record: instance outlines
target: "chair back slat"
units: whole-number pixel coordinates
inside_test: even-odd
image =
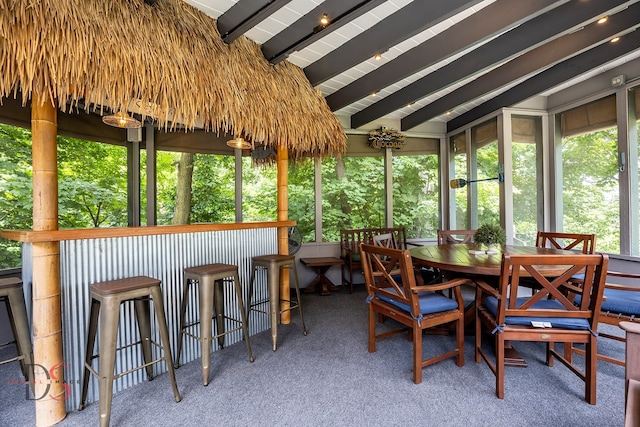
[[[556,232],[552,232],[538,231],[536,239],[536,247],[546,247],[558,249],[580,251],[585,254],[593,254],[595,250],[596,234],[590,234],[568,233]]]
[[[515,255],[503,254],[501,274],[499,281],[498,293],[503,297],[499,299],[496,320],[498,324],[505,323],[506,317],[575,318],[583,318],[589,320],[592,329],[596,330],[605,283],[608,260],[608,256],[600,254],[568,255]],[[529,298],[520,300],[516,297],[521,280],[526,279],[528,288],[532,279],[538,285],[539,291]],[[564,309],[546,309],[536,308],[537,304],[550,298],[561,304]],[[554,265],[560,272],[554,278],[548,278],[540,272],[540,267]],[[577,271],[583,271],[585,275],[579,286],[571,285],[571,278]],[[576,294],[580,295],[581,302],[578,307],[573,302]]]
[[[438,240],[438,244],[448,244],[469,243],[473,243],[476,230],[438,230],[437,234]]]
[[[394,249],[400,249],[395,238],[393,233],[384,233],[386,234],[373,235],[373,243],[378,246]]]
[[[419,302],[413,296],[411,289],[415,287],[416,283],[411,256],[409,250],[402,250],[361,243],[360,248],[367,291],[370,297],[380,294],[411,307],[412,315],[419,316]]]

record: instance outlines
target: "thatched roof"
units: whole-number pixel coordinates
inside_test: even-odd
[[[285,143],[292,157],[343,153],[346,148],[346,137],[340,123],[328,107],[321,93],[313,89],[301,69],[286,61],[274,66],[265,60],[258,45],[243,36],[228,46],[222,41],[214,20],[180,0],[159,0],[151,7],[142,0],[0,0],[0,94],[3,98],[21,93],[23,105],[36,93],[49,96],[63,112],[78,107],[87,110],[97,105],[117,110],[129,110],[154,119],[160,128],[184,127],[188,130],[196,128],[242,135],[255,142],[278,146]]]

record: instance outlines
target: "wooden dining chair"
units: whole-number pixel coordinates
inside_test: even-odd
[[[499,399],[504,399],[505,353],[505,341],[534,341],[547,343],[546,361],[548,366],[553,366],[555,357],[585,382],[585,400],[594,406],[596,402],[597,331],[609,257],[603,254],[551,255],[513,255],[503,254],[501,272],[497,289],[481,280],[476,280],[476,324],[475,359],[478,364],[483,359],[494,373],[496,380],[496,394]],[[586,353],[584,371],[553,348],[555,342],[561,342],[570,347],[572,343],[584,343]],[[530,297],[510,297],[518,294],[518,288],[524,275],[538,282],[540,290]],[[495,347],[495,359],[491,358],[486,350],[482,348],[482,338],[485,331],[493,335]],[[584,278],[579,287],[571,283],[570,278],[579,271],[584,272]],[[554,277],[548,280],[539,269],[554,266]],[[573,304],[575,295],[582,297],[580,304]]]
[[[360,243],[360,250],[368,297],[368,350],[371,354],[376,351],[376,340],[400,333],[408,332],[408,338],[413,344],[413,381],[417,384],[422,383],[422,370],[427,366],[451,357],[455,357],[457,366],[464,366],[464,326],[463,322],[464,308],[460,285],[473,283],[470,279],[457,279],[433,285],[417,286],[411,256],[408,250],[393,249]],[[456,341],[455,348],[444,353],[423,359],[423,330],[446,324],[451,322],[456,322]],[[406,327],[389,330],[390,326],[386,326],[384,331],[377,332],[376,328],[378,315],[395,320]],[[449,299],[436,292],[450,288],[454,289],[455,299]]]
[[[536,246],[567,250],[575,250],[587,254],[592,254],[595,252],[596,238],[595,234],[566,233],[560,232],[556,232],[538,231],[536,239]]]
[[[640,274],[618,272],[608,271],[606,277],[617,277],[628,279],[629,283],[625,284],[621,284],[605,283],[604,295],[599,317],[599,323],[603,323],[619,327],[620,321],[626,321],[640,324]],[[600,353],[598,353],[598,359],[625,367],[625,359],[622,357],[618,358]],[[600,330],[599,329],[598,336],[621,342],[626,342],[624,335],[616,335]],[[572,352],[580,354],[584,354],[584,349],[572,346]],[[577,298],[576,303],[580,303],[580,298]]]
[[[468,243],[473,243],[473,240],[476,230],[438,230],[437,232],[438,244],[442,245],[445,244]]]
[[[399,249],[395,238],[393,233],[386,233],[384,234],[372,235],[373,244],[383,247],[394,249]]]
[[[536,238],[536,247],[578,251],[587,254],[592,254],[595,252],[596,234],[566,233],[562,232],[538,231]],[[537,291],[538,287],[534,280],[523,279],[522,286],[531,288],[534,293]],[[573,279],[580,279],[582,276],[582,272],[577,272]]]

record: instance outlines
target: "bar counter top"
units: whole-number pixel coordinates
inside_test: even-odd
[[[40,231],[28,230],[0,230],[0,237],[25,243],[50,242],[72,240],[137,236],[162,235],[199,232],[256,229],[274,227],[286,227],[296,225],[296,221],[276,221],[272,222],[253,222],[231,223],[204,223],[181,225],[143,226],[136,227],[100,228],[45,230]]]

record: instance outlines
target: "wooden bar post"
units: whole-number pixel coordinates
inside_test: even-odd
[[[278,216],[278,221],[284,221],[288,220],[288,151],[286,145],[282,144],[277,150],[277,194]],[[289,300],[290,298],[290,284],[289,269],[285,269],[281,277],[280,290],[281,310],[287,310],[290,306]],[[278,230],[278,254],[289,254],[288,249],[288,227],[280,227]],[[286,311],[281,314],[281,323],[286,324],[290,324],[290,311]]]
[[[47,426],[55,424],[66,418],[65,404],[66,392],[64,381],[64,368],[62,344],[61,300],[59,268],[59,242],[38,242],[33,244],[32,255],[33,281],[32,286],[32,313],[35,385],[36,426]],[[55,107],[48,97],[42,97],[34,92],[32,108],[32,156],[33,178],[33,231],[58,230],[58,183],[57,160],[57,113]]]

